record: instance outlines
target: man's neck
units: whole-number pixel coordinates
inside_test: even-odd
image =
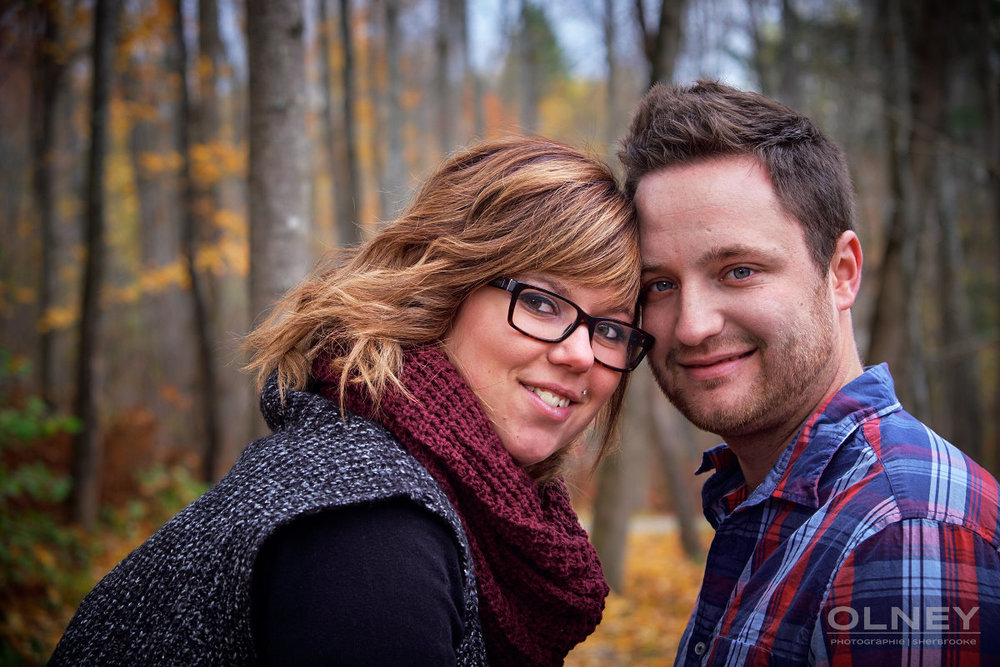
[[[732,437],[726,438],[726,443],[736,456],[742,470],[748,491],[752,491],[763,482],[779,457],[804,422],[804,418],[792,428],[787,428],[765,434],[756,434],[746,437]]]
[[[863,368],[859,359],[855,358],[854,363],[849,363],[837,373],[835,381],[831,383],[830,388],[817,400],[809,403],[800,411],[782,424],[753,433],[740,435],[728,435],[720,434],[738,459],[748,490],[752,491],[762,483],[780,456],[807,420],[841,389],[863,373]]]

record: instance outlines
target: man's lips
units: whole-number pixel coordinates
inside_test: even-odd
[[[755,353],[755,348],[741,352],[730,352],[708,356],[675,359],[674,364],[680,368],[694,380],[709,380],[722,377],[734,371],[748,358]]]

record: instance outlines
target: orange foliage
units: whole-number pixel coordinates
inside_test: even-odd
[[[173,173],[179,170],[182,162],[182,156],[176,151],[169,152],[145,152],[140,155],[139,160],[141,166],[148,175],[156,175],[164,173]]]
[[[193,179],[203,187],[211,186],[226,178],[245,175],[247,164],[247,151],[245,146],[232,144],[224,141],[212,141],[214,142],[196,144],[191,146],[192,174]]]
[[[648,667],[672,664],[682,634],[694,605],[702,581],[703,563],[688,560],[682,553],[677,532],[673,528],[649,529],[638,527],[629,535],[626,569],[626,590],[620,594],[612,593],[608,598],[602,623],[590,637],[571,652],[564,663],[568,667]],[[706,550],[711,537],[706,532],[704,539]]]

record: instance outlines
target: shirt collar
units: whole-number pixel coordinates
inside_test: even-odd
[[[887,365],[867,367],[864,373],[846,385],[810,417],[782,453],[761,485],[748,497],[737,457],[724,443],[705,452],[697,474],[715,470],[704,486],[702,494],[706,517],[715,524],[711,515],[721,520],[745,501],[752,503],[760,502],[771,496],[813,507],[819,507],[819,486],[820,478],[836,452],[849,436],[864,422],[901,409]]]

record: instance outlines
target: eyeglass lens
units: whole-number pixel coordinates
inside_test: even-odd
[[[553,294],[525,287],[517,295],[511,313],[511,321],[515,328],[530,336],[543,340],[554,342],[566,338],[581,320],[581,312],[575,304]],[[619,370],[626,370],[631,368],[642,351],[642,336],[638,330],[614,320],[595,318],[591,341],[594,358],[606,365]]]

